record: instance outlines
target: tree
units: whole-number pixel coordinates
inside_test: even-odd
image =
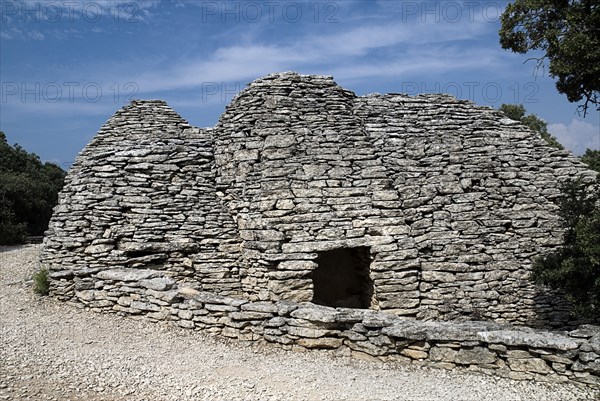
[[[559,92],[565,94],[570,102],[585,102],[579,106],[585,117],[589,104],[596,105],[600,111],[600,0],[515,0],[507,6],[501,17],[500,42],[502,48],[522,54],[535,50],[542,51],[542,56],[538,58],[538,68],[543,65],[546,59],[549,61],[549,75],[556,80],[556,87]]]
[[[592,169],[600,173],[600,150],[597,150],[587,149],[583,156],[581,157],[581,161],[589,165],[591,169]]]
[[[57,202],[58,193],[61,189],[64,183],[65,172],[57,165],[50,163],[42,163],[38,156],[27,152],[18,145],[10,146],[4,133],[0,130],[0,244],[23,243],[27,235],[42,235],[47,228],[53,209]]]
[[[526,110],[523,105],[510,104],[502,104],[499,109],[501,111],[509,118],[520,122],[528,127],[532,130],[538,132],[541,136],[549,145],[559,149],[564,149],[563,145],[558,142],[557,138],[551,135],[548,131],[546,122],[533,114],[525,115]]]
[[[541,257],[534,264],[532,271],[532,278],[536,282],[564,292],[568,300],[572,303],[575,314],[581,317],[598,320],[600,316],[600,199],[600,179],[595,186],[586,185],[580,181],[575,180],[564,184],[559,202],[559,213],[562,218],[565,229],[562,248]]]

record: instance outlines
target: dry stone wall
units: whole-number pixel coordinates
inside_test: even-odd
[[[390,314],[428,320],[481,319],[522,325],[559,327],[569,324],[568,306],[559,295],[533,285],[528,278],[533,258],[560,245],[561,232],[554,202],[561,181],[578,177],[591,181],[596,174],[569,153],[548,147],[538,135],[494,110],[444,95],[407,96],[398,94],[358,96],[336,85],[331,77],[286,73],[269,75],[253,82],[230,103],[214,129],[195,129],[161,101],[135,101],[116,113],[82,152],[69,173],[45,239],[42,263],[50,269],[52,295],[105,310],[129,308],[159,314],[175,299],[160,293],[154,302],[144,302],[127,293],[187,288],[253,302],[313,301],[315,280],[324,277],[331,288],[347,285],[347,292],[328,305],[380,309]],[[338,255],[352,259],[356,278],[347,282],[324,268]],[[133,277],[121,291],[115,288],[107,276],[125,271]]]
[[[58,277],[74,277],[72,272],[93,272],[120,267],[153,269],[162,271],[182,283],[198,283],[202,276],[202,288],[219,293],[236,294],[240,287],[237,267],[239,236],[235,222],[217,199],[212,170],[212,138],[206,131],[192,127],[162,101],[134,101],[111,118],[82,152],[69,172],[45,239],[42,260]],[[64,299],[71,299],[77,290],[84,288],[94,288],[94,280],[54,282],[53,293]]]
[[[241,235],[244,240],[242,252],[248,262],[243,285],[245,292],[259,295],[269,290],[269,299],[293,299],[299,301],[311,301],[313,290],[311,276],[318,252],[347,247],[370,246],[375,263],[386,255],[390,262],[400,260],[391,254],[395,235],[407,235],[410,229],[404,222],[403,213],[397,206],[398,195],[365,132],[360,118],[354,114],[354,94],[339,87],[328,77],[305,78],[290,74],[256,81],[233,101],[221,118],[215,130],[215,164],[217,171],[217,187],[225,194],[229,210],[237,216]],[[396,288],[393,294],[381,291],[375,296],[383,309],[398,308],[412,312],[418,303],[414,283],[406,283]],[[374,276],[376,289],[384,290],[382,280]]]
[[[110,269],[97,272],[79,271],[75,273],[77,281],[92,280],[95,284],[93,289],[77,291],[77,306],[90,308],[95,311],[142,317],[155,321],[165,321],[184,328],[206,331],[214,335],[246,341],[264,342],[290,349],[297,347],[312,349],[338,349],[342,352],[387,363],[392,362],[449,369],[459,368],[521,380],[536,380],[558,382],[572,381],[600,388],[600,326],[582,326],[576,330],[552,333],[490,322],[473,321],[457,322],[428,322],[400,317],[384,312],[366,309],[335,308],[291,301],[250,301],[180,286],[163,271],[143,269]]]
[[[363,119],[364,126],[400,197],[398,204],[411,234],[395,240],[401,242],[405,260],[386,266],[388,270],[405,272],[411,269],[418,272],[419,284],[415,297],[420,299],[418,318],[451,319],[464,315],[502,321],[513,321],[533,325],[543,325],[568,319],[568,308],[555,294],[535,287],[528,278],[532,262],[536,256],[560,245],[562,232],[553,201],[559,193],[558,184],[581,174],[592,180],[594,173],[587,171],[565,151],[551,148],[536,134],[495,110],[445,95],[424,95],[414,97],[398,94],[357,97],[355,113]],[[387,271],[382,274],[386,280],[390,276]]]

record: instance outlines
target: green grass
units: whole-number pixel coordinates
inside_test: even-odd
[[[50,282],[49,281],[49,274],[47,268],[42,268],[36,272],[33,276],[34,286],[34,292],[40,295],[48,295]]]

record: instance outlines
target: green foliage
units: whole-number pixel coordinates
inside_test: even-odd
[[[49,273],[47,269],[42,268],[36,272],[33,277],[34,285],[34,292],[40,295],[48,295],[50,282],[49,281]]]
[[[587,149],[583,156],[581,157],[581,161],[589,165],[591,169],[592,169],[600,173],[600,150],[595,150]]]
[[[50,163],[42,163],[37,155],[28,153],[17,144],[13,147],[8,144],[5,134],[0,131],[0,244],[12,244],[24,242],[27,235],[42,235],[47,228],[53,209],[57,202],[58,193],[64,184],[65,172],[57,165]]]
[[[546,122],[533,114],[525,115],[526,111],[524,105],[510,104],[502,104],[499,109],[501,111],[509,118],[520,122],[528,127],[532,130],[538,132],[541,136],[549,145],[559,149],[564,149],[563,145],[558,142],[557,138],[551,135],[548,131]]]
[[[581,317],[597,319],[600,317],[600,181],[593,187],[584,184],[580,181],[566,182],[562,189],[562,195],[558,202],[560,215],[563,220],[565,231],[563,248],[539,258],[534,264],[532,274],[533,280],[537,282],[565,292],[566,296],[573,304],[575,313]]]
[[[600,110],[600,0],[515,0],[507,6],[501,17],[500,42],[502,48],[523,54],[533,50],[541,51],[542,55],[538,60],[538,67],[542,66],[545,60],[549,60],[549,75],[555,79],[558,92],[565,94],[570,102],[585,101],[580,107],[585,115],[589,104],[596,105]]]

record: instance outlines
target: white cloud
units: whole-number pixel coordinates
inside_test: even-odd
[[[573,118],[571,122],[567,125],[561,123],[548,125],[548,130],[552,135],[556,136],[560,143],[577,155],[583,154],[587,148],[595,150],[600,150],[600,126],[594,125],[590,123]]]
[[[40,32],[36,30],[29,32],[28,35],[31,38],[35,40],[43,40],[45,37],[45,35]]]
[[[15,119],[24,118],[31,118],[31,116],[42,115],[46,116],[69,115],[87,116],[110,115],[116,110],[125,105],[125,102],[121,103],[106,100],[99,102],[88,102],[82,101],[70,102],[64,101],[58,102],[38,101],[22,102],[16,101],[3,103],[2,108],[6,111],[6,115]],[[7,121],[12,118],[6,118]]]
[[[46,2],[38,0],[3,0],[2,13],[1,12],[2,26],[1,37],[6,40],[25,39],[42,40],[49,37],[38,30],[30,31],[33,25],[40,27],[49,35],[57,29],[52,28],[59,23],[72,23],[82,20],[91,26],[103,20],[126,23],[146,22],[154,15],[152,10],[160,4],[160,0],[147,0],[141,1],[119,0],[51,1]],[[64,30],[60,33],[55,33],[50,36],[59,37],[78,32],[75,30]]]
[[[340,79],[357,79],[378,76],[396,76],[400,74],[433,72],[440,73],[461,69],[465,70],[479,68],[495,69],[501,64],[499,60],[501,53],[485,48],[474,48],[466,50],[455,43],[460,40],[471,39],[487,29],[484,23],[474,23],[466,26],[455,24],[437,24],[433,27],[422,24],[394,24],[378,26],[359,26],[334,34],[305,36],[301,40],[275,45],[264,45],[257,39],[257,44],[225,46],[217,49],[210,55],[196,60],[174,60],[170,67],[161,66],[160,71],[150,70],[128,76],[127,80],[136,82],[142,92],[148,92],[197,87],[212,82],[246,81],[275,71],[304,70],[317,66]],[[374,63],[369,53],[382,48],[395,48],[388,57],[377,57]],[[451,47],[444,43],[452,43]]]
[[[376,26],[370,25],[357,27],[348,31],[329,35],[308,37],[306,47],[315,48],[320,52],[334,55],[338,54],[347,56],[364,54],[370,50],[381,48],[401,45],[418,46],[427,44],[455,42],[461,40],[469,40],[483,34],[490,28],[489,24],[481,22],[476,22],[465,24],[446,23],[426,24],[417,22],[403,23],[395,22]]]

